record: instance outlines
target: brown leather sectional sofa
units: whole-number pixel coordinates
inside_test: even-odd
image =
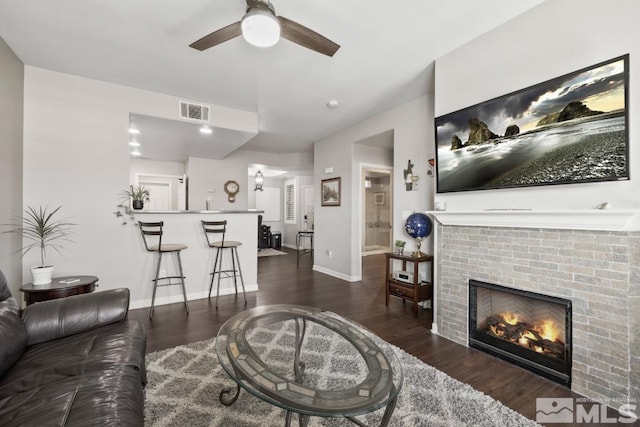
[[[143,388],[146,381],[145,363],[146,333],[141,323],[127,321],[129,289],[120,289],[81,295],[33,304],[21,311],[17,302],[9,292],[4,274],[0,270],[0,425],[5,426],[41,426],[45,425],[72,426],[142,426],[144,421],[144,399]]]

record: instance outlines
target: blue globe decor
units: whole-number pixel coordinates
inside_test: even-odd
[[[425,213],[412,213],[407,219],[405,223],[405,231],[408,235],[416,240],[417,251],[416,255],[420,256],[421,252],[420,250],[422,239],[429,236],[434,228],[431,220]]]

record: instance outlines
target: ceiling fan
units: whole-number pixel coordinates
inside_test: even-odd
[[[247,6],[246,13],[241,20],[213,32],[190,44],[192,48],[202,51],[241,35],[251,44],[261,47],[269,47],[275,45],[281,37],[312,50],[331,57],[336,53],[340,46],[327,38],[304,26],[281,16],[276,16],[274,7],[269,0],[246,0]]]

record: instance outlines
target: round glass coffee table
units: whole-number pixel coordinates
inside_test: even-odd
[[[385,408],[380,425],[387,426],[392,415],[403,381],[402,366],[390,345],[361,326],[336,314],[311,307],[288,305],[274,305],[259,307],[238,313],[223,324],[217,336],[216,353],[225,372],[236,382],[236,386],[223,389],[220,394],[220,401],[227,406],[232,405],[238,398],[241,388],[260,399],[287,410],[285,425],[289,427],[293,413],[298,413],[300,426],[306,425],[310,416],[331,417],[344,417],[361,426],[366,425],[353,417]]]

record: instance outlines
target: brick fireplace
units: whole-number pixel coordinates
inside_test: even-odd
[[[453,221],[440,212],[432,212],[437,219],[435,232],[436,276],[434,330],[442,336],[464,345],[469,345],[469,279],[486,282],[519,290],[538,293],[568,300],[572,306],[572,345],[571,390],[591,398],[640,401],[640,232],[550,228],[546,225],[528,228],[521,225],[496,226],[490,221],[474,219],[466,225],[458,218]],[[570,228],[571,219],[567,218],[560,227]],[[575,228],[587,228],[583,224]]]

